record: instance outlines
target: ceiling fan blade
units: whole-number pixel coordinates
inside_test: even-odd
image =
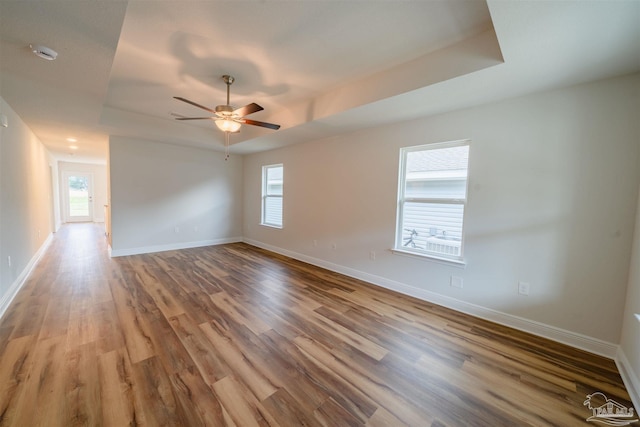
[[[241,107],[233,111],[233,113],[240,117],[243,117],[250,114],[263,110],[263,107],[255,103],[251,103],[243,107]]]
[[[278,130],[280,127],[280,125],[263,122],[249,119],[240,119],[241,122],[250,125],[258,126],[267,128],[275,130]]]
[[[180,97],[175,97],[173,98],[192,105],[210,112],[215,114],[215,111],[207,107],[203,106],[199,104],[184,98]]]

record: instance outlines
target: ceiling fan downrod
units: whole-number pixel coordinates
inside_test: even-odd
[[[227,86],[227,96],[226,103],[229,107],[230,103],[230,89],[231,83],[232,85],[235,80],[234,76],[229,75],[223,75],[222,77]]]

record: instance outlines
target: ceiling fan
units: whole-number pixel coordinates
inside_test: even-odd
[[[223,75],[222,78],[227,86],[227,94],[226,105],[217,105],[214,110],[182,97],[173,97],[176,99],[200,108],[213,114],[213,115],[202,117],[186,117],[176,113],[171,113],[178,120],[197,120],[210,119],[214,121],[219,129],[225,132],[225,144],[227,157],[228,157],[229,133],[235,133],[239,131],[242,124],[257,126],[276,130],[280,129],[280,125],[249,119],[244,117],[262,110],[264,108],[254,102],[237,109],[230,105],[230,87],[236,79],[230,75]]]

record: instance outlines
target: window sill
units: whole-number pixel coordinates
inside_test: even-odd
[[[442,264],[449,265],[461,268],[466,268],[466,263],[464,260],[460,260],[452,259],[430,255],[417,253],[394,248],[392,248],[391,251],[392,253],[397,255],[406,256],[419,259],[426,261],[431,261]]]
[[[262,223],[259,225],[266,227],[278,229],[283,229],[283,226],[281,226],[270,224]]]

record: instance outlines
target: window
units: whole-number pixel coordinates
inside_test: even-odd
[[[262,215],[261,224],[274,227],[282,228],[283,220],[283,165],[271,165],[269,166],[263,166],[262,185]]]
[[[433,144],[403,148],[401,152],[400,177],[396,238],[395,249],[431,257],[462,261],[463,251],[463,224],[467,190],[467,177],[469,150],[469,140],[456,142]]]

